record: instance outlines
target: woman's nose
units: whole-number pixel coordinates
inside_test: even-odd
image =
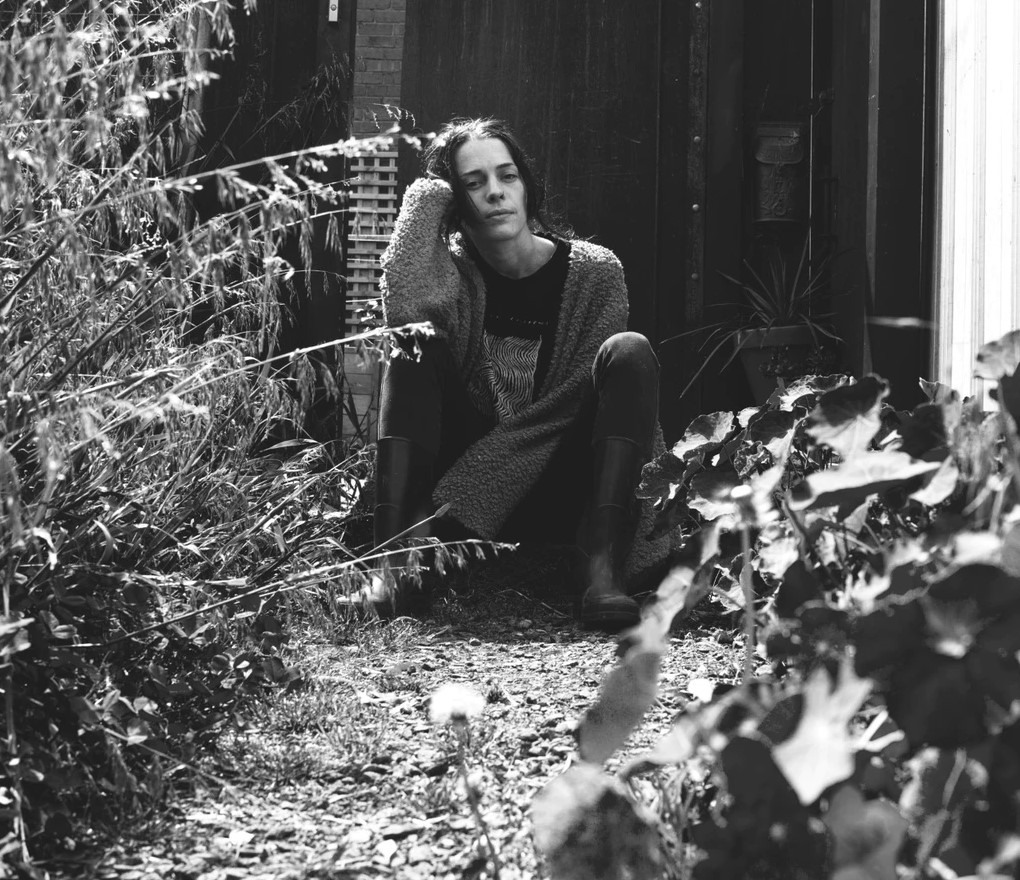
[[[503,194],[503,188],[497,177],[490,182],[488,193],[488,198],[491,200],[502,198]]]

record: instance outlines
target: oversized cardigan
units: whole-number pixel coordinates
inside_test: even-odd
[[[573,240],[549,368],[532,403],[498,424],[468,448],[438,482],[432,496],[437,505],[450,503],[450,515],[482,538],[495,539],[505,521],[538,480],[581,407],[591,382],[591,369],[600,347],[607,338],[626,329],[629,302],[621,263],[610,250],[583,240]],[[466,251],[463,237],[457,233],[448,240],[441,232],[454,196],[446,181],[421,178],[408,187],[391,240],[381,259],[383,307],[387,326],[395,327],[412,322],[431,322],[438,337],[447,342],[466,384],[482,365],[486,289],[480,272]],[[628,577],[635,577],[665,557],[672,545],[668,537],[646,540],[654,514],[646,503],[626,568]],[[656,431],[656,452],[662,449],[661,431]]]

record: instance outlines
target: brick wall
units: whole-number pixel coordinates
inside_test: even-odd
[[[405,24],[405,0],[357,0],[357,7],[353,94],[352,135],[359,136],[373,134],[392,125],[384,105],[400,105],[401,64]]]
[[[357,0],[351,135],[355,137],[371,136],[391,127],[395,120],[386,106],[399,107],[401,95],[400,84],[405,22],[405,0]],[[348,170],[351,198],[346,273],[348,280],[348,331],[364,329],[350,322],[354,312],[378,295],[379,257],[391,233],[397,210],[396,147],[391,150],[351,159]],[[345,412],[344,435],[371,441],[376,439],[380,370],[377,360],[348,350],[344,358],[344,368],[354,412]]]

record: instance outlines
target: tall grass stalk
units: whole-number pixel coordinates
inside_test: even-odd
[[[230,6],[226,0],[131,0],[54,3],[26,0],[0,8],[0,550],[4,582],[0,650],[4,705],[0,810],[13,830],[0,837],[0,858],[12,861],[89,844],[93,826],[145,814],[164,789],[159,755],[193,758],[251,689],[280,682],[281,615],[297,586],[310,591],[356,567],[344,562],[358,556],[350,531],[351,505],[370,465],[355,449],[305,439],[263,454],[274,424],[299,425],[317,387],[339,397],[342,381],[323,356],[339,342],[281,354],[278,341],[297,273],[310,271],[313,222],[329,223],[328,245],[338,254],[344,198],[335,170],[343,156],[385,146],[387,141],[331,143],[197,175],[188,169],[201,133],[196,97],[210,78],[209,63],[232,49]],[[221,213],[200,218],[192,198],[203,187],[214,189]]]

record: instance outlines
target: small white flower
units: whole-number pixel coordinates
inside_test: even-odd
[[[429,712],[432,722],[438,725],[448,724],[452,722],[465,723],[483,712],[486,704],[485,698],[473,688],[457,683],[447,683],[440,686],[432,695]]]

